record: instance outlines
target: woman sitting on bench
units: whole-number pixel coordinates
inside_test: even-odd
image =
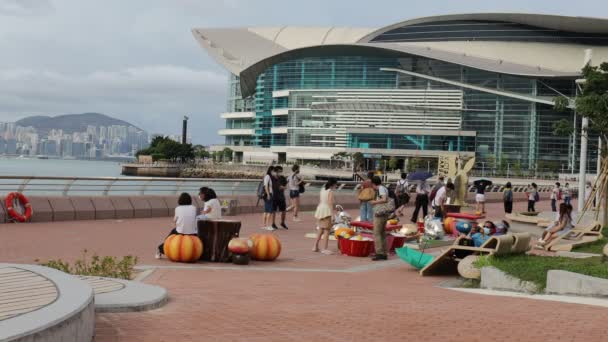
[[[566,234],[574,227],[573,220],[571,215],[572,207],[565,203],[561,203],[559,209],[559,215],[558,220],[551,225],[545,230],[541,239],[537,243],[538,247],[543,247],[554,239],[561,235]]]

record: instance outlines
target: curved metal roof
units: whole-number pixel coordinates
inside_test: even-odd
[[[565,72],[496,60],[472,56],[434,49],[415,46],[385,43],[364,43],[359,44],[347,44],[315,46],[291,50],[273,55],[249,66],[240,72],[240,83],[243,96],[253,95],[255,92],[257,76],[273,65],[292,59],[316,56],[320,54],[329,56],[334,55],[347,55],[394,56],[415,55],[493,72],[522,76],[551,78],[558,77],[576,77],[581,74],[577,72]]]
[[[551,29],[564,31],[584,33],[608,33],[608,19],[584,17],[578,17],[540,14],[514,13],[471,13],[467,14],[456,14],[433,16],[418,18],[407,20],[381,28],[363,37],[359,42],[362,43],[368,43],[378,36],[394,29],[406,26],[419,24],[448,21],[463,20],[473,20],[496,21],[510,22]]]
[[[325,55],[352,54],[398,56],[415,55],[493,72],[530,77],[577,77],[580,73],[576,70],[571,70],[572,66],[556,70],[535,65],[517,63],[497,58],[474,56],[466,53],[442,50],[443,46],[439,48],[401,43],[371,42],[377,36],[396,28],[415,24],[457,20],[478,20],[511,22],[564,31],[591,33],[608,33],[608,19],[574,17],[550,15],[507,13],[476,13],[435,16],[408,20],[378,29],[341,27],[295,27],[289,26],[277,27],[204,29],[193,29],[192,33],[201,46],[219,63],[232,73],[241,77],[241,88],[244,96],[254,94],[257,76],[272,65],[292,58]],[[572,54],[570,60],[580,56]]]

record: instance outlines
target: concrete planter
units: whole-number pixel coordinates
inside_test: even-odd
[[[550,270],[547,275],[547,284],[544,294],[585,296],[596,297],[608,297],[608,279],[602,279],[565,271],[555,270]],[[485,267],[481,269],[481,282],[480,287],[486,289],[530,293],[537,293],[541,292],[535,284],[531,282],[521,280],[505,273],[494,267]]]
[[[570,295],[574,295],[600,297],[608,297],[608,279],[603,279],[565,271],[553,270],[548,272],[547,279],[547,286],[545,292],[549,294]]]
[[[531,293],[538,293],[539,291],[538,287],[534,283],[521,280],[505,273],[494,267],[483,267],[481,270],[481,283],[480,287],[485,289]]]

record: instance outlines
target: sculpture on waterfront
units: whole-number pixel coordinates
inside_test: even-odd
[[[468,175],[475,163],[475,157],[471,158],[462,166],[464,159],[459,156],[449,155],[439,156],[438,167],[438,174],[442,176],[447,177],[448,181],[453,181],[457,195],[453,204],[462,206],[465,205],[468,183]]]

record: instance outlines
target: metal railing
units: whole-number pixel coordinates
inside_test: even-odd
[[[172,195],[183,192],[198,193],[199,188],[204,186],[212,188],[220,195],[254,195],[261,180],[251,179],[222,179],[188,178],[126,177],[62,177],[20,176],[0,176],[0,195],[16,191],[28,195],[65,196],[72,195]],[[350,181],[339,181],[338,191],[344,193],[353,192],[361,182]],[[325,182],[321,180],[306,180],[306,193],[318,193]],[[502,184],[494,184],[485,191],[490,192],[502,192],[503,188]],[[551,192],[552,185],[539,185],[539,192]],[[514,185],[513,192],[526,192],[526,186],[519,185]],[[476,190],[471,184],[467,190],[472,193]],[[577,188],[570,188],[573,194],[577,193]],[[412,185],[409,191],[414,191],[416,186]]]
[[[29,176],[0,176],[0,194],[5,194],[11,192],[22,192],[27,195],[46,195],[51,196],[86,195],[171,195],[183,192],[198,193],[199,188],[204,186],[212,188],[220,195],[254,195],[261,180],[243,179],[214,179],[192,178],[166,178],[144,177],[51,177]],[[306,181],[306,192],[318,192],[326,181],[312,181]],[[338,190],[342,192],[354,190],[358,182],[340,182]]]

